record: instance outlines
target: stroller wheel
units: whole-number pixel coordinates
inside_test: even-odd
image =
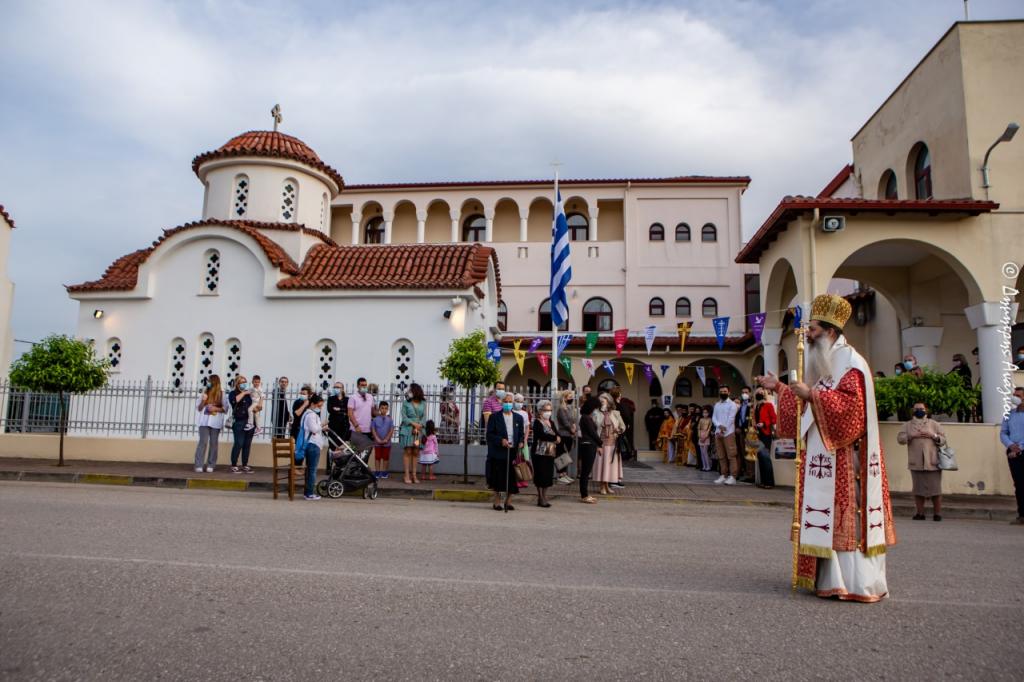
[[[316,487],[316,491],[317,495],[323,497],[328,495],[328,482],[326,479],[317,482]]]
[[[341,481],[333,480],[328,483],[327,488],[327,494],[330,498],[335,499],[342,497],[344,493],[344,486]]]
[[[364,499],[369,498],[367,499],[373,500],[378,499],[380,491],[379,484],[374,480],[364,491]]]

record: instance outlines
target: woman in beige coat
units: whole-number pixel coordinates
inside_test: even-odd
[[[601,408],[592,414],[601,437],[601,441],[593,469],[593,480],[600,482],[600,495],[611,495],[610,483],[621,481],[623,474],[621,453],[617,452],[617,444],[618,438],[625,430],[625,425],[618,411],[614,409],[614,403],[608,393],[602,393],[599,397]]]
[[[915,498],[916,512],[914,520],[925,520],[924,507],[926,498],[931,498],[933,505],[933,521],[941,521],[941,471],[938,467],[938,448],[946,443],[946,437],[940,424],[927,416],[926,404],[918,402],[913,407],[913,416],[898,435],[898,443],[908,445],[908,465],[912,479],[912,492]]]

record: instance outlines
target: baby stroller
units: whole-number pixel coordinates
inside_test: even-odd
[[[345,492],[362,490],[364,499],[376,500],[380,492],[379,483],[368,463],[372,452],[372,441],[355,432],[350,442],[345,441],[332,432],[328,432],[328,450],[327,477],[317,483],[316,490],[319,495],[336,499],[341,497]]]

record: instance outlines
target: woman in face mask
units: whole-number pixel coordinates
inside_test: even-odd
[[[918,401],[913,407],[913,416],[898,435],[898,443],[908,445],[908,465],[912,479],[912,492],[914,496],[916,509],[914,520],[925,520],[924,510],[925,500],[931,497],[933,505],[933,521],[941,521],[941,479],[942,471],[938,467],[938,448],[946,443],[946,437],[940,424],[928,417],[926,405]]]
[[[599,396],[601,407],[594,415],[601,438],[601,442],[594,465],[594,478],[601,486],[600,495],[611,495],[610,483],[621,481],[623,476],[621,455],[617,451],[617,444],[619,436],[625,432],[625,425],[618,411],[614,409],[614,404],[611,397],[606,392]]]
[[[543,399],[538,406],[537,417],[533,422],[531,430],[533,437],[531,446],[534,482],[538,495],[538,506],[546,508],[551,506],[547,498],[547,491],[554,483],[554,461],[557,446],[561,441],[554,424],[552,402]]]
[[[304,453],[305,477],[305,485],[304,496],[306,500],[318,500],[321,498],[315,492],[316,475],[319,459],[324,443],[323,432],[329,428],[320,420],[324,402],[320,395],[313,393],[307,398],[307,408],[303,411],[300,424],[300,428],[305,430]]]
[[[342,383],[338,380],[330,390],[326,403],[329,429],[347,442],[351,437],[351,428],[348,416],[348,399]]]
[[[416,383],[412,383],[402,404],[401,413],[401,425],[399,429],[399,445],[403,450],[404,482],[409,483],[418,483],[417,470],[417,462],[424,435],[422,431],[426,421],[426,406],[424,393],[421,386]]]
[[[233,418],[232,428],[234,440],[231,452],[231,473],[252,473],[253,469],[248,464],[253,437],[255,433],[255,423],[251,420],[252,408],[254,400],[246,377],[240,374],[235,377],[234,388],[228,395],[228,400]],[[240,454],[242,465],[239,469],[239,458]]]
[[[525,429],[525,442],[521,452],[522,457],[527,461],[531,460],[532,419],[532,415],[527,408],[524,396],[518,393],[513,393],[513,412],[522,418]],[[517,486],[521,489],[528,487],[529,483],[525,481],[518,481]]]

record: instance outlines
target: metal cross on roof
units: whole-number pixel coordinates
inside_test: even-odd
[[[275,104],[272,109],[271,113],[274,123],[273,129],[275,133],[283,118],[281,113],[281,109],[279,104]]]

